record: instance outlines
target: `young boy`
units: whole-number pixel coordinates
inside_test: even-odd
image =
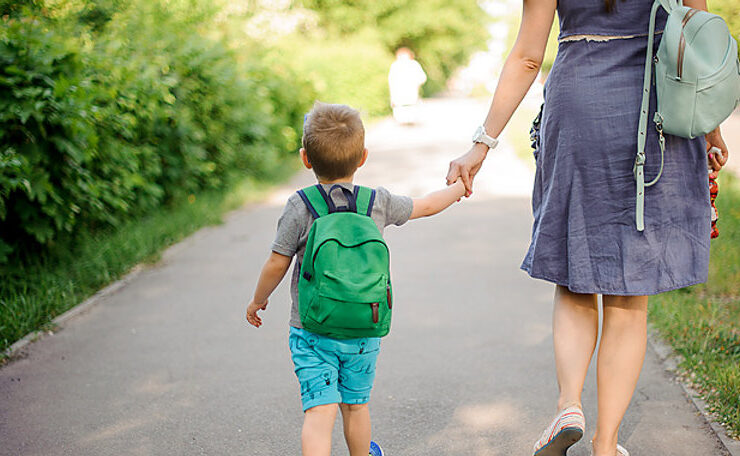
[[[257,312],[266,309],[269,297],[287,272],[293,257],[297,257],[291,280],[292,305],[290,323],[289,344],[296,374],[300,383],[304,415],[302,434],[303,456],[330,456],[332,431],[338,403],[342,413],[345,437],[351,456],[383,455],[381,448],[371,440],[371,427],[368,403],[375,375],[375,365],[380,347],[380,338],[336,339],[313,333],[302,328],[299,311],[298,286],[300,271],[309,231],[315,216],[298,193],[290,197],[278,222],[277,234],[270,255],[261,272],[253,298],[246,311],[247,321],[257,328],[263,323]],[[319,183],[336,206],[351,205],[344,191],[331,192],[334,185],[346,188],[348,194],[354,189],[353,178],[356,170],[365,163],[369,152],[364,145],[364,128],[358,112],[348,106],[317,103],[305,119],[300,155],[305,167],[313,171]],[[408,220],[433,215],[447,208],[465,194],[463,183],[459,182],[421,198],[392,195],[383,187],[376,188],[374,201],[370,205],[370,216],[381,231],[388,225],[402,225]]]

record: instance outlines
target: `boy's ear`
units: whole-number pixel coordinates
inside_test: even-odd
[[[366,147],[363,151],[362,157],[359,163],[358,168],[363,166],[365,163],[368,157],[368,150]]]
[[[305,168],[310,169],[312,169],[312,166],[307,156],[307,154],[305,148],[301,148],[299,152],[300,152],[301,159]]]

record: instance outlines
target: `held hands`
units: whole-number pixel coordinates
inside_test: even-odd
[[[262,319],[256,314],[260,310],[265,310],[268,304],[268,300],[258,303],[253,300],[249,302],[246,312],[246,318],[249,323],[254,326],[258,328],[262,325]]]
[[[473,186],[473,181],[487,155],[488,148],[485,144],[475,143],[467,153],[450,162],[449,169],[446,179],[448,185],[452,185],[460,178],[465,186],[465,196],[468,197],[472,194]]]
[[[728,161],[728,149],[721,135],[720,127],[717,127],[716,129],[706,135],[705,136],[708,155],[708,164],[712,171],[709,176],[712,178],[716,178],[719,171]],[[722,152],[718,153],[716,152],[712,153],[708,153],[714,146]]]

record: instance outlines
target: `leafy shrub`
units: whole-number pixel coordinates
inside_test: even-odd
[[[414,51],[429,77],[424,89],[426,95],[432,94],[444,88],[446,81],[455,69],[466,61],[474,50],[484,48],[488,37],[486,29],[486,15],[475,0],[391,0],[371,2],[359,0],[301,0],[301,4],[319,14],[322,27],[339,37],[360,36],[367,40],[374,35],[377,42],[391,54],[399,47],[406,46]],[[357,54],[356,58],[361,59],[362,54]]]
[[[0,38],[0,261],[13,251],[32,250],[80,230],[112,225],[203,189],[221,188],[245,173],[258,176],[274,172],[288,153],[297,147],[302,116],[314,96],[310,86],[286,67],[270,63],[257,47],[240,49],[245,58],[223,40],[204,37],[197,27],[209,18],[192,16],[195,12],[138,0],[122,11],[115,12],[103,29],[97,21],[95,30],[30,14],[20,19],[5,19]]]
[[[278,58],[291,62],[296,71],[311,81],[321,100],[326,102],[348,104],[360,110],[366,115],[375,116],[386,114],[389,110],[388,70],[393,60],[389,52],[376,42],[355,37],[350,37],[343,39],[329,40],[317,38],[304,40],[300,47],[296,47],[292,40],[281,43],[277,46]]]
[[[0,252],[9,253],[14,242],[28,236],[39,242],[48,242],[59,231],[71,231],[80,212],[94,219],[105,215],[105,209],[98,198],[106,182],[96,182],[89,169],[99,137],[90,118],[93,106],[89,80],[83,74],[84,62],[79,50],[80,42],[48,27],[45,21],[35,18],[6,21],[0,44],[0,138],[2,145],[0,152],[0,221]]]

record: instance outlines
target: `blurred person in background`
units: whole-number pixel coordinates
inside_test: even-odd
[[[401,124],[412,124],[416,122],[416,106],[419,101],[419,89],[427,81],[427,76],[419,63],[414,58],[413,51],[403,46],[396,51],[396,59],[391,65],[388,78],[390,93],[391,103],[394,119]]]

